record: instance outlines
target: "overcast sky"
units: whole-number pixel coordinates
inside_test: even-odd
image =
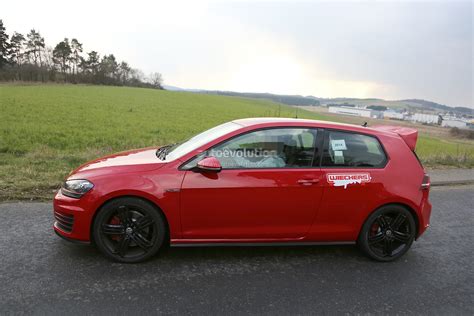
[[[1,2],[1,16],[10,35],[13,31],[25,33],[32,28],[39,30],[50,47],[65,37],[80,39],[86,51],[96,50],[102,53],[111,53],[148,73],[157,71],[162,73],[166,84],[186,88],[311,95],[322,97],[376,97],[388,99],[421,98],[453,106],[473,106],[473,5],[471,1],[398,1],[346,2],[322,1],[138,1],[123,1],[85,0],[77,1],[24,0]]]

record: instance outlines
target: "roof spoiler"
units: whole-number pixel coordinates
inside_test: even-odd
[[[404,127],[394,126],[376,126],[372,128],[375,129],[394,133],[398,134],[405,142],[412,151],[414,151],[417,142],[418,132],[416,129]]]

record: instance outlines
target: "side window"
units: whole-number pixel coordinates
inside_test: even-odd
[[[375,137],[354,133],[350,133],[335,131],[327,131],[328,136],[325,142],[325,146],[323,154],[322,167],[382,167],[386,161],[386,156],[379,142]]]
[[[266,129],[243,134],[233,138],[210,149],[206,152],[198,156],[185,165],[184,168],[187,169],[194,167],[198,161],[207,156],[215,156],[219,161],[224,169],[287,168],[303,168],[312,166],[315,150],[317,130],[304,128],[277,128],[273,129]]]

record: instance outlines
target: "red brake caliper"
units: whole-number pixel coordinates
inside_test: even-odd
[[[120,224],[120,221],[118,217],[116,216],[115,216],[110,220],[109,224],[116,225]],[[120,235],[112,235],[111,238],[112,240],[117,241],[121,239]]]

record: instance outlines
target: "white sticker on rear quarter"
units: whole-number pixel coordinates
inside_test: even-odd
[[[343,186],[345,190],[349,184],[359,184],[368,183],[371,181],[371,177],[369,173],[339,173],[337,174],[327,174],[327,180],[329,184],[335,187]]]
[[[336,151],[347,150],[346,144],[344,139],[340,139],[342,140],[331,140],[331,147],[333,151]]]

